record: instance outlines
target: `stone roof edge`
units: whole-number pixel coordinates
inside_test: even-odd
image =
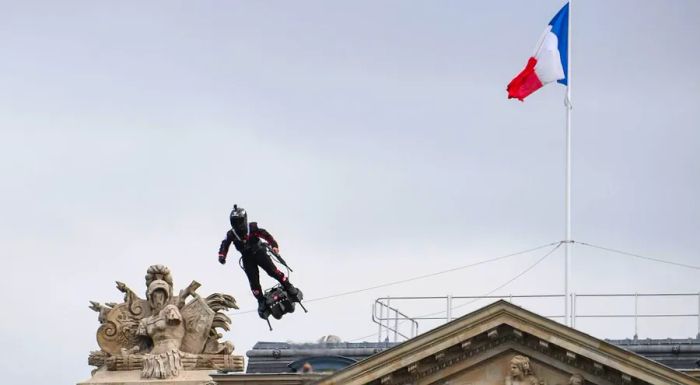
[[[676,370],[604,341],[541,316],[505,301],[500,300],[486,306],[368,358],[333,374],[317,382],[318,385],[347,384],[363,376],[374,369],[382,375],[390,373],[450,346],[455,345],[469,338],[465,335],[474,336],[505,323],[530,334],[547,339],[549,342],[649,382],[658,382],[660,378],[672,378],[679,384],[690,384],[699,385],[700,381]],[[506,322],[510,319],[517,322]]]
[[[540,321],[535,327],[524,328],[519,325],[510,325],[525,332],[546,338],[543,334],[550,333],[552,338],[547,342],[554,344],[630,375],[652,383],[662,377],[674,378],[680,384],[700,384],[700,381],[684,373],[638,354],[573,328],[568,327],[550,319],[503,301],[499,301],[511,307],[515,312],[505,311],[510,316],[520,318],[527,322]],[[633,373],[630,369],[636,369]]]

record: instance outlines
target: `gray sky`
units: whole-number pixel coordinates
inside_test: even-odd
[[[563,239],[563,87],[549,84],[522,103],[506,99],[505,85],[523,68],[541,33],[563,1],[471,1],[305,1],[1,2],[0,7],[0,162],[2,217],[0,232],[4,316],[0,321],[0,367],[8,384],[71,383],[88,378],[87,354],[96,348],[97,315],[87,308],[88,300],[107,302],[122,299],[112,282],[119,279],[142,294],[146,267],[159,262],[172,268],[177,290],[196,278],[203,294],[219,291],[235,295],[243,311],[256,307],[235,256],[223,267],[216,262],[217,248],[227,229],[227,215],[234,202],[247,208],[251,217],[274,234],[295,271],[291,280],[314,298],[454,267]],[[700,221],[699,115],[700,1],[613,1],[586,0],[574,3],[572,75],[574,114],[573,239],[690,264],[699,264],[696,242]],[[544,255],[541,251],[426,280],[310,304],[310,314],[295,313],[274,324],[274,333],[254,314],[233,315],[233,330],[227,334],[241,355],[258,340],[311,341],[329,333],[351,340],[377,331],[370,319],[370,304],[380,295],[483,295],[509,280]],[[698,292],[697,271],[652,263],[578,246],[574,250],[572,287],[576,292]],[[562,292],[563,254],[560,250],[497,294]],[[697,333],[693,319],[659,324],[640,323],[640,337],[689,337]],[[586,322],[580,328],[599,337],[632,337],[631,323]],[[675,303],[643,303],[643,310],[696,311],[697,300]],[[440,303],[405,309],[413,315],[441,309]],[[487,303],[483,302],[460,308],[462,313]],[[560,306],[533,308],[556,312]]]

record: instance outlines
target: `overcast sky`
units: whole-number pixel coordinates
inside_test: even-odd
[[[122,299],[113,282],[118,279],[143,294],[145,271],[150,264],[167,264],[173,272],[177,291],[194,279],[202,283],[199,293],[225,292],[235,295],[243,312],[257,306],[233,254],[224,267],[215,258],[228,226],[228,213],[235,202],[279,240],[282,253],[295,271],[290,278],[311,299],[455,267],[561,240],[564,235],[564,86],[551,84],[521,102],[506,99],[505,86],[524,66],[544,28],[563,3],[559,0],[523,1],[150,1],[1,1],[0,6],[0,174],[2,178],[0,236],[3,303],[0,325],[0,365],[4,382],[16,384],[74,383],[89,377],[88,352],[96,349],[97,314],[88,309],[88,300],[108,302]],[[700,3],[696,0],[577,1],[572,9],[573,183],[573,239],[686,264],[700,264],[697,247],[700,224],[700,96]],[[257,341],[312,341],[330,333],[351,341],[378,331],[370,319],[373,300],[384,295],[480,295],[494,290],[528,268],[548,250],[543,250],[424,280],[309,304],[310,314],[295,313],[274,324],[274,333],[254,313],[232,314],[232,331],[226,335],[243,355]],[[699,292],[697,270],[674,267],[577,246],[573,250],[572,289],[578,293]],[[496,294],[562,293],[563,252],[556,252]],[[640,320],[640,337],[693,337],[697,332],[696,319],[653,324]],[[632,337],[632,323],[589,321],[579,326],[598,337]],[[697,312],[697,298],[675,303],[642,302],[642,311]],[[442,302],[402,306],[411,316],[442,309]],[[556,303],[532,309],[556,314],[562,307]],[[631,301],[605,305],[630,312]],[[457,315],[489,303],[484,301],[460,308]]]

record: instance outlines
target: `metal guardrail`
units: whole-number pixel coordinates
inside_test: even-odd
[[[390,335],[393,331],[394,342],[397,341],[398,336],[408,339],[415,337],[418,333],[418,322],[401,312],[396,308],[390,306],[391,297],[386,297],[386,303],[380,302],[379,298],[373,303],[372,321],[378,324],[378,341],[382,342],[383,330],[386,330],[386,337],[388,340]],[[399,321],[401,318],[402,322],[409,321],[411,326],[410,331],[410,336],[405,335],[399,331]],[[377,308],[379,308],[379,316],[376,317]],[[394,320],[394,325],[392,328],[390,322]],[[389,318],[389,315],[393,312],[394,316]],[[386,313],[386,317],[384,317],[385,311]]]
[[[697,335],[700,339],[700,292],[698,293],[610,293],[596,294],[588,293],[578,294],[570,293],[571,313],[571,325],[575,328],[577,319],[610,318],[634,318],[634,338],[638,337],[638,320],[645,318],[688,318],[693,317],[697,319]],[[559,299],[564,300],[565,294],[541,294],[537,295],[471,296],[452,296],[398,297],[381,297],[375,300],[372,309],[372,321],[378,325],[378,341],[382,341],[383,336],[386,341],[398,342],[399,338],[408,339],[415,337],[418,333],[419,321],[438,320],[448,322],[453,319],[454,310],[482,299],[505,299],[511,302],[518,299]],[[692,313],[639,313],[639,299],[649,297],[697,297],[697,306]],[[578,312],[579,300],[583,298],[634,298],[634,310],[633,314],[623,313],[618,314],[586,313]],[[398,310],[396,303],[401,301],[444,301],[446,309],[434,313],[415,316],[409,316]],[[566,322],[564,315],[557,314],[544,316],[548,318]],[[472,300],[459,305],[454,306],[454,300]],[[406,322],[410,323],[408,327],[402,328]]]

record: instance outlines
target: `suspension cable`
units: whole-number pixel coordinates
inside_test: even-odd
[[[538,265],[557,250],[561,246],[563,242],[558,242],[555,247],[550,250],[540,258],[532,264],[522,271],[507,281],[495,288],[484,294],[478,297],[486,297],[505,287],[519,278],[526,274]],[[471,300],[462,304],[452,307],[453,309],[461,308],[484,298],[475,298]],[[428,314],[421,315],[415,318],[425,317],[439,314],[446,313],[446,309],[442,311],[436,312]]]
[[[657,258],[649,257],[623,251],[606,247],[594,245],[589,243],[576,241],[571,241],[574,243],[610,252],[616,253],[641,259],[655,262],[677,266],[696,270],[700,270],[700,266],[696,266],[665,260]]]
[[[490,295],[508,285],[529,272],[557,250],[561,246],[563,242],[561,241],[552,243],[546,246],[555,246],[533,263],[507,281],[495,288],[484,294],[480,297],[485,297]],[[431,316],[446,313],[446,309],[441,311],[425,314],[416,317],[414,318],[419,318]],[[454,309],[466,306],[483,298],[477,298],[452,308]],[[376,332],[365,336],[356,338],[349,340],[352,342],[379,334]],[[408,320],[402,320],[398,322],[397,327],[406,321]]]
[[[517,252],[484,260],[461,266],[427,274],[381,284],[369,287],[343,292],[322,297],[315,298],[303,301],[306,303],[314,302],[356,294],[377,289],[396,285],[436,276],[481,265],[536,251],[548,247],[556,245],[558,246],[562,243],[559,241],[546,244],[536,247]],[[233,316],[257,312],[257,310],[247,310],[245,311],[238,311],[232,314]]]

